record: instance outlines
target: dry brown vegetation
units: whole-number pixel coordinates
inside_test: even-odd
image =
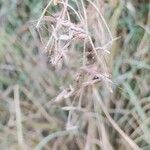
[[[20,150],[24,149],[28,150],[32,149],[41,150],[100,150],[123,150],[130,149],[136,150],[140,149],[145,150],[150,150],[150,86],[149,88],[150,81],[149,74],[150,66],[149,62],[150,58],[149,53],[149,0],[129,0],[125,1],[113,0],[50,0],[45,3],[32,0],[11,2],[10,6],[10,10],[6,11],[9,1],[0,2],[1,11],[0,20],[0,125],[0,150]]]

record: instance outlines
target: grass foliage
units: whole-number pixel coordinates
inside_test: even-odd
[[[136,150],[140,149],[145,150],[150,150],[150,59],[149,46],[150,32],[149,27],[150,23],[149,0],[62,0],[49,0],[45,1],[39,0],[1,0],[0,3],[0,150],[28,150],[32,149],[41,150],[100,150],[123,150],[130,149]]]

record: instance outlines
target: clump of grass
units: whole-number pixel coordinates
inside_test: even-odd
[[[1,25],[1,15],[0,18],[0,28],[2,37],[0,41],[0,100],[0,111],[2,115],[0,123],[0,135],[4,135],[0,139],[0,145],[1,149],[69,149],[90,149],[94,150],[99,149],[109,150],[114,149],[149,149],[149,123],[149,70],[148,35],[149,31],[148,26],[149,22],[148,15],[147,1],[140,2],[136,1],[123,1],[113,0],[109,1],[97,0],[93,1],[89,0],[50,0],[42,10],[38,9],[44,4],[36,1],[23,3],[12,3],[10,11],[13,17],[9,17],[9,12],[5,11],[5,4],[8,1],[2,1],[3,13],[5,17],[5,26]],[[36,21],[31,22],[35,17],[35,11],[40,18]],[[30,20],[30,22],[25,21]]]
[[[79,110],[83,108],[86,110],[87,105],[92,97],[93,101],[89,103],[91,106],[89,111],[94,112],[97,114],[95,129],[99,133],[92,135],[88,135],[98,139],[102,139],[102,145],[109,145],[104,147],[111,150],[112,146],[109,138],[103,140],[103,134],[106,134],[107,137],[107,132],[103,133],[105,129],[104,125],[99,129],[100,123],[104,124],[103,120],[103,116],[98,115],[97,108],[92,106],[97,104],[95,98],[91,95],[96,95],[98,100],[101,104],[98,108],[105,113],[106,117],[110,123],[120,134],[127,143],[134,149],[139,149],[138,145],[127,135],[125,134],[109,114],[107,108],[106,104],[103,104],[101,100],[99,100],[100,95],[96,92],[93,93],[92,90],[96,85],[96,89],[102,89],[100,93],[102,93],[107,90],[112,91],[109,85],[111,81],[108,74],[108,68],[105,59],[106,52],[109,53],[109,49],[113,43],[114,39],[108,26],[102,14],[100,9],[101,3],[94,3],[89,0],[86,7],[84,1],[80,0],[82,1],[74,3],[74,7],[78,8],[77,11],[67,2],[69,1],[59,2],[57,0],[57,5],[60,5],[57,17],[53,16],[48,19],[44,19],[44,22],[49,21],[51,22],[50,26],[51,30],[50,31],[47,29],[51,34],[46,44],[45,48],[53,61],[50,62],[58,69],[57,65],[61,63],[61,67],[59,67],[60,71],[63,65],[63,64],[68,67],[68,63],[70,63],[73,58],[69,59],[69,57],[73,57],[66,52],[72,53],[76,56],[76,52],[70,52],[72,51],[76,51],[74,44],[84,44],[80,49],[80,58],[82,61],[81,66],[80,64],[73,70],[70,69],[74,66],[69,67],[71,72],[80,72],[75,80],[69,88],[62,91],[56,98],[53,102],[58,103],[68,99],[70,100],[71,105],[67,106],[69,115],[68,116],[66,130],[72,128],[83,130],[85,128],[78,124],[78,120],[76,119],[74,123],[74,118],[79,118],[76,114],[77,113],[74,109]],[[41,27],[42,21],[46,12],[46,11],[52,2],[51,0],[40,17],[36,26],[37,30]],[[72,22],[71,17],[71,10],[78,17],[79,21],[75,23]],[[89,138],[86,142],[86,148],[96,147],[94,144],[90,144]],[[87,129],[84,134],[90,134]],[[88,89],[89,91],[88,96],[85,94]],[[82,40],[82,43],[79,43],[79,40]],[[85,106],[81,103],[86,103]],[[91,14],[93,16],[87,16]],[[74,59],[78,59],[75,56]],[[69,48],[73,47],[74,49]]]

